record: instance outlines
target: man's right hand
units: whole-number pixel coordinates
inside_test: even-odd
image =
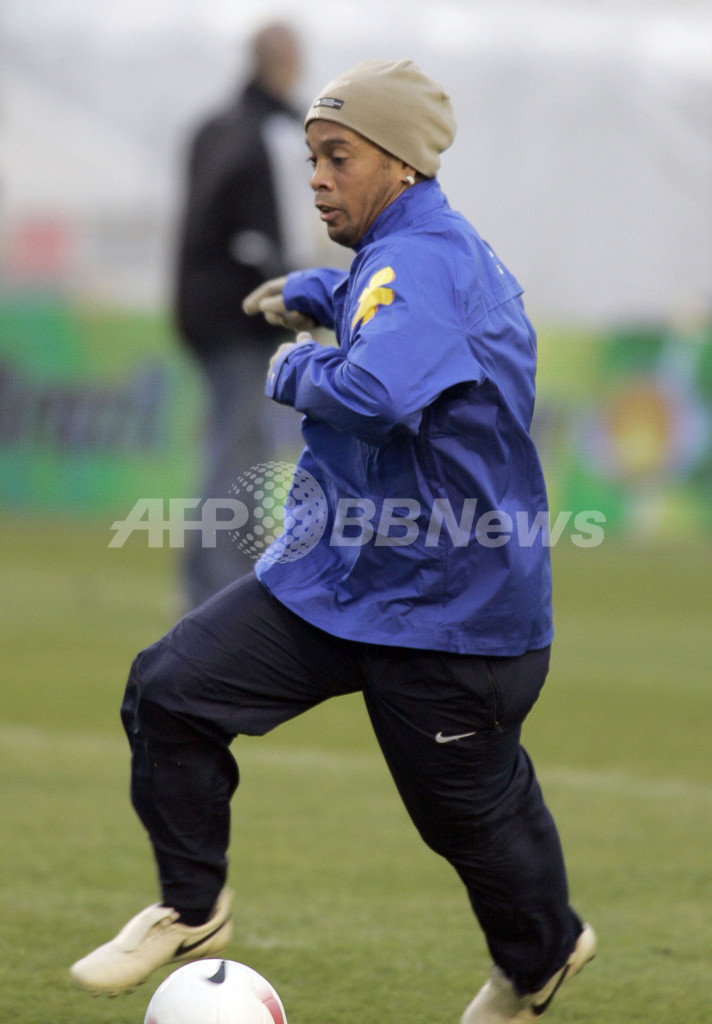
[[[312,318],[295,310],[290,310],[285,306],[282,294],[287,278],[283,276],[263,283],[243,300],[242,307],[244,312],[249,315],[263,314],[268,323],[296,332],[310,331],[319,325]]]

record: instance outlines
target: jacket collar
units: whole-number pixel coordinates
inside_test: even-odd
[[[300,118],[297,110],[284,100],[275,96],[269,92],[255,79],[251,79],[244,87],[238,97],[238,102],[246,102],[254,105],[261,109],[265,116],[270,113],[278,112],[287,114],[294,118]]]
[[[414,219],[425,213],[449,204],[436,179],[427,179],[407,189],[380,214],[362,237],[353,247],[356,254],[368,245],[411,224]]]

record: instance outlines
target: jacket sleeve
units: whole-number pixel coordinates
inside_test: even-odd
[[[351,283],[342,326],[341,349],[325,349],[310,345],[297,346],[286,357],[277,376],[273,396],[276,400],[291,405],[314,420],[325,420],[336,429],[347,431],[371,443],[383,444],[395,433],[417,434],[424,410],[447,388],[464,381],[480,381],[484,375],[468,339],[465,314],[466,297],[461,295],[448,256],[411,265],[407,252],[373,255],[361,264]]]
[[[332,297],[333,289],[346,278],[345,272],[336,268],[325,267],[289,273],[282,295],[286,307],[312,317],[318,323],[329,329],[334,330],[334,311]]]
[[[417,410],[404,416],[402,412],[392,401],[384,386],[368,372],[352,363],[340,349],[324,347],[315,342],[295,345],[272,370],[265,393],[280,403],[290,405],[314,420],[328,422],[334,429],[351,433],[373,444],[383,444],[395,432],[417,433],[421,415]]]

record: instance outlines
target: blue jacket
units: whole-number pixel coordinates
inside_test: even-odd
[[[436,180],[413,186],[382,212],[358,245],[348,274],[328,268],[291,274],[284,290],[285,305],[309,314],[336,333],[338,349],[308,341],[291,348],[271,369],[266,394],[302,412],[304,443],[290,503],[315,527],[299,549],[274,544],[256,565],[259,579],[284,604],[312,624],[336,636],[374,643],[475,654],[514,655],[549,644],[552,638],[550,558],[547,544],[548,512],[544,479],[529,429],[534,403],[536,337],[521,303],[521,287],[465,219],[451,209]]]

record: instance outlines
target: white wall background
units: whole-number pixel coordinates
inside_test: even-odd
[[[324,83],[359,59],[410,56],[451,92],[459,125],[456,143],[443,160],[442,183],[453,204],[467,215],[522,281],[531,313],[550,322],[589,324],[671,318],[689,306],[712,308],[712,0],[291,0],[199,0],[4,0],[0,13],[0,225],[6,244],[18,224],[34,217],[70,222],[82,241],[75,254],[71,288],[127,303],[164,303],[170,275],[173,222],[179,201],[184,139],[194,121],[238,85],[244,68],[243,42],[265,19],[284,16],[301,28],[308,63],[301,92],[304,107]]]

